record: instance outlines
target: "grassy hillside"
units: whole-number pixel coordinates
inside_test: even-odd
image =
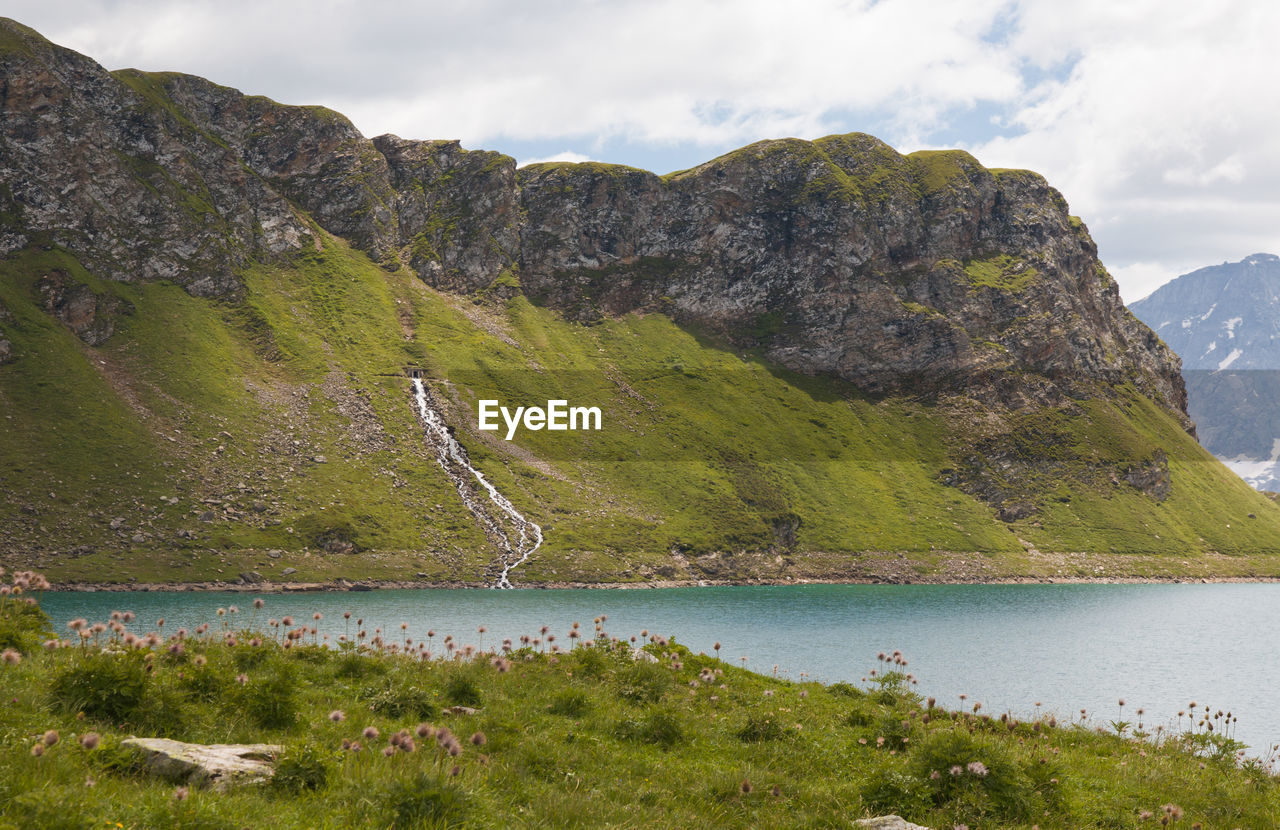
[[[155,633],[159,646],[125,647],[128,626],[88,637],[82,645],[42,650],[39,613],[11,599],[0,610],[0,695],[0,828],[234,828],[270,825],[277,828],[548,827],[831,827],[865,816],[895,813],[929,827],[1110,828],[1152,826],[1165,819],[1177,827],[1264,828],[1279,822],[1276,780],[1266,759],[1240,762],[1220,714],[1177,734],[1133,722],[1109,723],[1044,712],[1029,723],[982,710],[948,711],[915,694],[902,665],[890,659],[864,685],[815,683],[762,676],[688,649],[663,635],[605,631],[606,620],[564,649],[531,631],[529,645],[426,659],[377,647],[361,635],[338,649],[284,637],[279,627],[255,635],[231,614],[211,621],[206,632]],[[268,743],[280,747],[273,782],[222,793],[158,777],[124,740],[132,735],[205,743]]]
[[[546,532],[546,545],[513,575],[526,582],[730,578],[894,578],[1097,575],[1280,574],[1280,511],[1201,450],[1168,414],[1128,387],[1100,391],[1099,397],[1015,416],[962,399],[931,403],[900,397],[872,398],[836,381],[799,376],[678,327],[662,315],[631,315],[590,325],[571,323],[517,295],[464,298],[432,291],[406,271],[389,272],[317,230],[322,247],[286,263],[259,265],[244,273],[246,299],[234,304],[194,298],[172,285],[103,283],[59,250],[29,250],[0,262],[0,336],[11,341],[16,359],[1,367],[0,528],[9,560],[41,566],[56,580],[179,581],[232,578],[248,569],[274,580],[292,566],[295,580],[345,578],[477,580],[495,552],[432,457],[413,410],[406,366],[422,368],[475,465]],[[115,315],[115,334],[101,347],[87,346],[39,305],[34,283],[52,270],[130,304],[132,312]],[[511,407],[562,399],[604,411],[600,432],[518,432],[514,441],[476,429],[476,401],[492,397]],[[997,447],[1017,463],[984,473],[1035,511],[1007,524],[990,504],[948,478]],[[1167,454],[1172,489],[1161,502],[1114,475],[1160,451]],[[325,553],[324,542],[335,537],[354,543],[358,553]],[[1087,564],[1065,553],[1099,553]]]

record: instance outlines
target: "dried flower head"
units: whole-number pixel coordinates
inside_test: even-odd
[[[91,750],[96,749],[100,742],[100,736],[95,732],[89,732],[82,735],[79,740],[80,745],[87,750]]]

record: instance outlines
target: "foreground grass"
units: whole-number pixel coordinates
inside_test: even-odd
[[[794,682],[757,675],[648,632],[609,633],[604,617],[561,634],[543,629],[515,643],[441,643],[422,632],[362,632],[353,618],[349,639],[325,648],[301,621],[269,621],[267,608],[230,612],[191,632],[129,632],[130,614],[69,632],[77,645],[51,643],[39,608],[9,596],[0,610],[0,696],[0,827],[238,828],[243,827],[842,827],[854,818],[893,812],[930,827],[1142,827],[1167,819],[1176,826],[1263,828],[1280,824],[1277,780],[1264,762],[1240,763],[1235,743],[1202,726],[1182,736],[1150,735],[1144,741],[1050,718],[1024,722],[980,711],[947,712],[914,694],[905,662],[890,656],[864,686]],[[274,783],[217,793],[156,779],[121,741],[131,734],[197,742],[265,742],[283,745]]]

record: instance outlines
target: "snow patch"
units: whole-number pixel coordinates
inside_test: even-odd
[[[1206,320],[1213,314],[1217,307],[1217,303],[1215,302],[1206,313],[1199,318],[1202,322]]]
[[[1242,321],[1242,317],[1233,317],[1224,324],[1229,338],[1234,339],[1235,337],[1235,329]]]
[[[1239,349],[1233,349],[1229,355],[1219,363],[1218,368],[1219,371],[1224,370],[1227,368],[1243,354],[1243,351]]]
[[[1273,447],[1272,458],[1268,460],[1262,459],[1254,459],[1243,455],[1233,459],[1222,459],[1224,464],[1253,488],[1260,490],[1280,490],[1280,462],[1276,462],[1276,451]],[[1280,439],[1275,443],[1280,446]]]

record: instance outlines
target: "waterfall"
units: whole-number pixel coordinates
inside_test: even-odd
[[[451,433],[439,412],[431,404],[430,396],[422,379],[415,376],[412,380],[419,416],[426,426],[437,455],[437,461],[455,486],[467,508],[485,525],[491,536],[499,540],[504,550],[500,558],[502,570],[492,588],[512,588],[509,578],[510,571],[524,562],[540,547],[543,541],[542,531],[539,525],[527,519],[488,481],[484,475],[470,464],[465,451]],[[499,512],[499,518],[495,518],[482,502],[477,501],[467,478],[468,472],[488,494],[489,499]],[[515,545],[501,523],[503,517],[519,531]]]

